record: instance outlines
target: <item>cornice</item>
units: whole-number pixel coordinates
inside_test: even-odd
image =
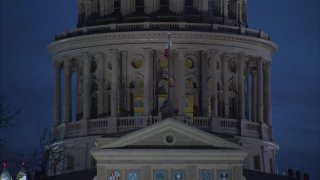
[[[113,46],[131,44],[141,44],[142,46],[145,44],[162,44],[164,45],[167,41],[167,32],[161,31],[140,31],[136,32],[120,32],[97,34],[89,35],[85,35],[74,37],[68,38],[51,43],[48,47],[49,53],[54,56],[70,51],[74,51],[86,48],[100,47],[105,46]],[[248,45],[256,46],[268,50],[272,54],[277,51],[277,45],[271,41],[259,38],[251,37],[243,35],[228,34],[224,33],[181,31],[170,31],[173,35],[173,39],[175,46],[179,45],[190,44],[207,45],[232,44],[237,47],[240,47]]]

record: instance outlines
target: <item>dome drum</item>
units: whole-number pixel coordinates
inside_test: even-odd
[[[176,22],[180,21],[187,22],[202,22],[218,24],[225,24],[235,26],[247,26],[247,0],[179,0],[175,1],[171,0],[88,0],[78,0],[78,27],[98,25],[114,23],[145,22],[145,21],[156,22]]]

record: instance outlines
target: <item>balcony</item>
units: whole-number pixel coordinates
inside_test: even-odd
[[[91,119],[87,121],[83,120],[73,122],[65,123],[55,127],[55,138],[60,140],[68,138],[81,137],[79,136],[102,135],[110,135],[121,134],[133,131],[145,127],[149,126],[158,122],[162,120],[160,116],[135,116],[133,117],[112,117],[96,119]],[[183,122],[188,125],[198,128],[205,131],[210,132],[229,135],[235,136],[239,136],[251,138],[260,138],[260,124],[246,120],[232,119],[221,118],[199,117],[173,117],[177,120]],[[269,131],[271,132],[269,127],[264,127],[263,131]],[[272,136],[268,136],[266,140],[271,140]]]

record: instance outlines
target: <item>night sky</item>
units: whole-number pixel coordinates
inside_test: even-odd
[[[274,133],[275,141],[281,146],[277,156],[277,162],[279,173],[289,168],[298,169],[304,172],[309,172],[312,180],[320,179],[320,0],[249,0],[249,27],[265,31],[271,35],[272,39],[278,45],[279,50],[273,58],[272,71],[272,96]],[[53,120],[53,94],[54,84],[52,60],[47,51],[47,45],[53,41],[54,35],[68,29],[76,28],[77,15],[76,0],[1,0],[0,16],[1,20],[0,69],[0,93],[10,104],[12,110],[23,108],[21,112],[14,120],[15,127],[5,131],[1,131],[1,136],[6,136],[9,141],[6,147],[7,155],[20,151],[30,152],[38,147],[38,128],[51,127]]]

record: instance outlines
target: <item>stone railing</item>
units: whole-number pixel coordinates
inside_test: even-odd
[[[162,120],[160,116],[136,116],[132,117],[112,117],[96,119],[84,120],[62,124],[55,128],[55,137],[58,139],[70,138],[74,137],[90,135],[95,135],[112,134],[121,132],[125,132],[135,130],[158,123],[158,122]],[[237,135],[245,137],[256,138],[260,138],[260,133],[261,129],[259,123],[251,122],[247,120],[230,119],[222,118],[198,117],[173,117],[176,119],[186,124],[203,130],[208,131],[225,134],[233,135]],[[268,135],[270,128],[267,126],[264,128]],[[270,140],[272,137],[270,135]]]
[[[107,125],[109,125],[109,121],[111,121],[111,119],[109,118],[102,118],[100,119],[92,119],[88,121],[88,134],[92,135],[95,134],[104,134],[108,133],[109,129],[109,128],[113,128]]]
[[[229,134],[236,135],[239,133],[239,120],[237,119],[230,119],[216,118],[211,122],[213,123],[212,130],[215,132],[221,133],[225,133]]]
[[[259,133],[259,123],[253,122],[251,122],[247,120],[243,120],[241,124],[241,126],[243,130],[241,134],[242,136],[255,138],[259,138],[260,134]]]
[[[190,124],[190,125],[198,128],[204,130],[210,130],[210,118],[208,117],[190,117],[192,118],[187,118],[188,120],[188,124]]]
[[[117,126],[118,131],[126,131],[136,129],[142,128],[146,117],[142,116],[134,116],[132,117],[118,117],[117,122],[118,123]]]
[[[247,28],[239,26],[233,26],[216,24],[200,23],[176,22],[138,22],[136,23],[110,24],[97,26],[91,26],[79,28],[77,29],[64,31],[64,32],[55,36],[55,41],[61,40],[67,38],[79,36],[84,35],[104,33],[114,32],[133,31],[151,31],[149,30],[164,31],[170,30],[189,31],[212,32],[238,34],[249,36],[256,37],[268,40],[270,40],[270,36],[265,32]]]
[[[74,137],[79,136],[80,132],[81,125],[79,121],[75,122],[71,122],[66,125],[66,132],[67,132],[66,136],[69,137]]]

